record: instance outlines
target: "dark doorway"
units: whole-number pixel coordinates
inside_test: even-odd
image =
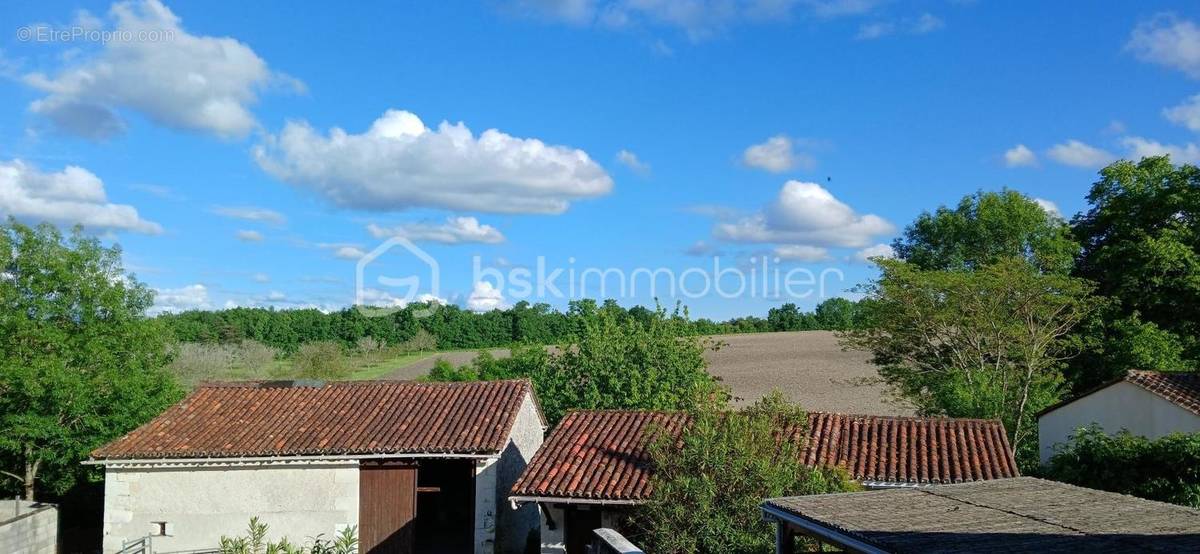
[[[416,551],[421,552],[453,554],[473,552],[475,496],[474,463],[470,460],[453,460],[427,459],[421,461],[418,482],[416,530]]]
[[[565,511],[565,530],[566,554],[586,554],[588,545],[592,542],[594,530],[601,527],[601,510],[584,507],[568,506]]]
[[[416,464],[400,462],[363,462],[360,467],[359,551],[365,554],[414,554],[414,528],[416,515],[418,470]]]

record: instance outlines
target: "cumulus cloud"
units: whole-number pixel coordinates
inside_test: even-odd
[[[622,149],[617,154],[617,161],[637,174],[645,176],[650,173],[650,165],[644,162],[634,153],[628,150]]]
[[[107,198],[103,182],[99,177],[84,168],[70,165],[57,172],[45,172],[19,159],[0,161],[0,214],[33,221],[47,221],[68,225],[79,224],[92,229],[136,232],[148,234],[162,233],[161,225],[142,218],[133,206],[110,203]]]
[[[1179,105],[1169,108],[1163,109],[1163,115],[1170,121],[1194,131],[1200,132],[1200,95],[1196,95],[1189,98]]]
[[[1178,70],[1193,78],[1200,79],[1200,28],[1193,22],[1164,12],[1138,24],[1133,30],[1126,46],[1138,59]]]
[[[386,291],[372,288],[364,288],[362,295],[362,305],[371,307],[388,308],[402,308],[411,303],[403,297],[397,297]],[[439,297],[428,293],[417,295],[413,302],[427,304],[448,305],[448,301],[444,298]]]
[[[895,250],[888,244],[881,243],[856,251],[853,256],[854,259],[861,262],[870,262],[872,258],[895,258]]]
[[[30,105],[30,111],[45,117],[62,131],[92,139],[103,139],[123,132],[126,126],[120,110],[137,112],[159,124],[176,129],[209,133],[224,137],[243,137],[258,125],[249,108],[264,89],[280,85],[302,90],[300,82],[274,71],[249,47],[233,38],[192,35],[183,28],[180,19],[158,0],[144,0],[114,3],[109,13],[114,37],[95,55],[85,57],[51,74],[39,72],[24,75],[21,81],[47,94]]]
[[[354,245],[323,245],[333,252],[334,257],[346,260],[358,260],[367,254],[361,247]]]
[[[1033,198],[1033,201],[1040,206],[1043,210],[1049,214],[1057,217],[1061,217],[1061,213],[1057,205],[1052,201],[1041,198]]]
[[[849,206],[838,200],[827,190],[818,184],[792,180],[785,183],[775,201],[759,212],[735,221],[717,223],[713,230],[714,236],[719,239],[740,242],[795,244],[825,247],[838,247],[859,248],[867,246],[876,236],[894,233],[895,226],[875,214],[859,214]]]
[[[742,158],[743,163],[749,167],[756,168],[775,173],[781,173],[798,167],[809,169],[815,166],[816,160],[810,155],[796,150],[796,142],[791,138],[782,134],[768,138],[765,142],[753,145],[745,149]]]
[[[1095,147],[1074,139],[1070,139],[1066,142],[1053,146],[1046,152],[1047,156],[1059,163],[1070,166],[1086,168],[1095,168],[1103,166],[1111,162],[1115,159],[1114,155],[1102,149]]]
[[[264,240],[264,236],[260,232],[252,230],[240,230],[236,232],[236,238],[243,242],[261,242]]]
[[[276,211],[268,209],[249,206],[216,206],[211,210],[216,214],[231,218],[248,221],[266,223],[274,225],[282,225],[286,223],[286,217],[282,214]]]
[[[916,17],[902,19],[896,22],[890,21],[879,21],[861,24],[855,38],[859,40],[871,40],[881,38],[898,32],[915,35],[921,35],[931,33],[944,28],[945,24],[943,20],[929,13],[924,13]]]
[[[1022,167],[1035,166],[1037,163],[1037,157],[1035,153],[1023,144],[1018,144],[1004,152],[1004,162],[1007,167]]]
[[[1183,145],[1164,144],[1153,140],[1135,136],[1122,137],[1121,143],[1128,150],[1128,157],[1134,160],[1139,160],[1144,157],[1169,155],[1174,163],[1189,163],[1193,164],[1200,163],[1200,146],[1190,142]]]
[[[415,113],[388,109],[364,134],[350,134],[336,127],[323,136],[304,122],[289,122],[278,135],[270,135],[253,151],[260,168],[284,182],[313,190],[339,206],[374,211],[400,210],[416,206],[498,213],[532,213],[557,214],[566,211],[571,201],[608,194],[614,186],[611,177],[582,150],[545,144],[541,140],[517,138],[492,128],[476,136],[462,123],[442,122],[436,130],[428,129]]]
[[[468,298],[466,304],[467,309],[476,312],[485,312],[497,309],[502,309],[506,307],[502,293],[489,282],[485,281],[480,281],[475,283],[473,289]]]
[[[786,260],[809,262],[823,261],[829,259],[829,254],[826,248],[807,245],[782,245],[775,247],[774,252],[775,256],[781,259]]]
[[[266,283],[270,282],[270,276],[265,273],[256,273],[251,276],[252,280],[257,283]]]
[[[445,222],[440,224],[415,222],[402,224],[388,228],[373,224],[367,225],[368,232],[375,238],[402,237],[414,242],[426,241],[447,244],[474,243],[495,244],[504,242],[505,238],[501,232],[493,226],[479,223],[475,217],[448,217]]]
[[[190,310],[208,309],[210,306],[207,286],[201,284],[193,284],[178,288],[154,288],[155,300],[153,305],[147,312],[152,315],[157,315],[163,313],[175,313]]]

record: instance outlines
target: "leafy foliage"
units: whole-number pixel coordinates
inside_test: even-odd
[[[764,498],[848,491],[858,488],[840,470],[811,468],[801,461],[803,444],[790,440],[781,440],[781,436],[805,436],[806,415],[799,407],[788,403],[777,391],[740,412],[724,412],[720,404],[704,403],[692,412],[690,425],[678,440],[661,432],[650,445],[651,462],[655,467],[652,499],[634,513],[630,523],[639,528],[638,540],[651,553],[774,553],[774,527],[762,520],[758,506]]]
[[[1028,464],[1036,460],[1035,442],[1036,424],[1032,414],[1058,400],[1062,391],[1061,362],[1073,354],[1072,343],[1066,337],[1073,327],[1099,306],[1099,301],[1089,296],[1091,288],[1086,281],[1060,274],[1041,273],[1023,258],[1008,258],[971,270],[924,270],[902,260],[879,260],[882,276],[863,288],[868,297],[860,303],[865,327],[844,334],[844,344],[871,351],[884,379],[902,397],[914,403],[922,413],[956,417],[997,418],[1003,421],[1021,462]]]
[[[933,213],[925,212],[918,217],[893,244],[897,257],[925,270],[972,270],[1008,258],[1023,258],[1043,273],[1068,273],[1080,246],[1071,235],[1071,229],[1061,217],[1048,213],[1033,200],[1015,191],[1005,190],[1000,192],[980,192],[963,198],[956,208],[940,207]]]
[[[1108,320],[1127,322],[1113,325],[1094,325],[1088,330],[1094,346],[1126,341],[1124,346],[1099,352],[1079,362],[1074,369],[1081,377],[1078,389],[1130,368],[1126,364],[1134,362],[1165,369],[1196,368],[1200,359],[1200,175],[1200,168],[1191,165],[1173,166],[1167,157],[1150,157],[1138,162],[1118,161],[1103,169],[1087,198],[1092,207],[1073,221],[1075,233],[1083,247],[1075,273],[1096,283],[1098,293],[1116,301]],[[1170,353],[1167,357],[1152,355],[1153,348],[1161,348]]]
[[[429,375],[431,380],[452,381],[530,377],[543,411],[551,424],[557,423],[568,409],[686,409],[703,399],[727,400],[728,394],[707,371],[703,353],[709,345],[697,337],[688,335],[686,321],[677,315],[669,317],[661,308],[645,318],[620,317],[619,308],[602,307],[577,315],[578,330],[566,343],[550,352],[540,347],[518,348],[511,358],[497,359],[484,352],[470,364],[456,368],[440,362]]]
[[[0,426],[0,457],[7,486],[20,481],[26,498],[32,499],[37,489],[60,493],[71,487],[86,470],[78,464],[92,449],[133,429],[179,398],[182,393],[162,367],[167,363],[167,334],[159,324],[143,317],[154,298],[151,291],[122,270],[119,248],[105,248],[77,228],[66,238],[55,228],[47,224],[32,228],[11,220],[0,228]]]
[[[271,542],[266,539],[269,526],[256,516],[249,521],[248,527],[244,535],[231,537],[223,536],[219,539],[218,554],[355,554],[359,551],[356,526],[343,528],[333,539],[325,539],[321,533],[312,538],[307,546],[295,543],[286,538],[282,538],[275,542]]]
[[[847,330],[857,326],[858,306],[856,302],[844,298],[834,297],[823,301],[817,305],[813,313],[801,312],[794,303],[786,303],[779,307],[770,309],[768,313],[767,324],[770,331],[832,330]]]
[[[1094,426],[1078,430],[1069,444],[1057,451],[1043,470],[1045,477],[1086,487],[1128,494],[1144,498],[1200,508],[1200,433],[1187,434],[1177,433],[1153,440],[1135,436],[1126,431],[1111,436]]]

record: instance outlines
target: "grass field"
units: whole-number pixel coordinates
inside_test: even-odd
[[[861,384],[862,380],[879,377],[866,352],[842,351],[833,333],[825,331],[792,332],[741,334],[712,337],[726,344],[720,350],[707,353],[710,372],[730,387],[740,406],[750,403],[776,388],[808,410],[883,415],[908,415],[913,409],[889,401],[884,387],[879,384]],[[444,359],[455,365],[465,364],[478,355],[476,351],[435,352],[401,367],[385,376],[392,379],[415,379],[427,374],[437,359]],[[509,355],[507,349],[492,349],[492,354],[498,357]]]

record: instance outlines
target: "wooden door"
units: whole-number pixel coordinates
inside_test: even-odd
[[[417,475],[417,467],[412,464],[389,462],[364,462],[360,467],[360,500],[358,533],[360,545],[359,552],[366,554],[414,554],[413,541],[415,534]]]
[[[586,554],[588,545],[592,544],[595,537],[593,531],[601,526],[601,509],[582,509],[572,506],[565,511],[566,554]]]

